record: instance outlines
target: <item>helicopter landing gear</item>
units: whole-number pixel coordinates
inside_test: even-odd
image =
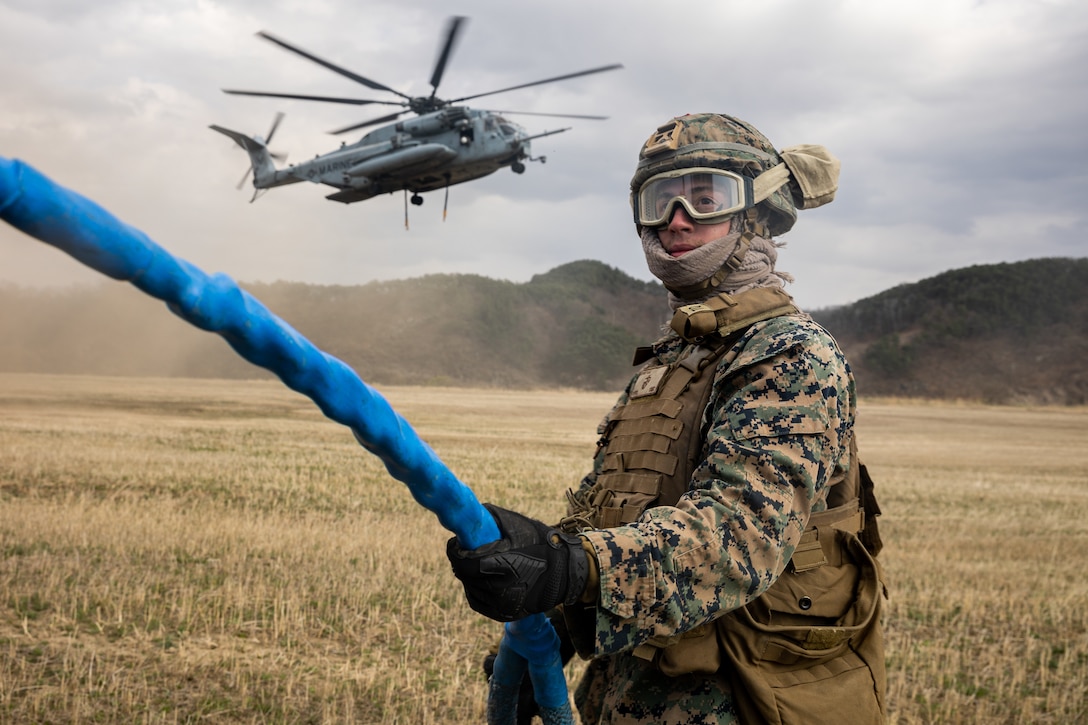
[[[411,203],[416,206],[421,206],[424,202],[424,198],[418,194],[414,193],[410,198]]]
[[[524,164],[519,161],[514,161],[510,167],[513,172],[517,174],[521,174],[525,172],[526,168]]]

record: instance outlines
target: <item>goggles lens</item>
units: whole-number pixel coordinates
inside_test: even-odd
[[[677,204],[681,204],[693,221],[704,224],[715,223],[736,212],[748,208],[751,195],[751,181],[733,172],[710,168],[697,167],[667,172],[653,176],[642,185],[638,195],[638,216],[640,225],[651,227],[666,225],[671,217]]]

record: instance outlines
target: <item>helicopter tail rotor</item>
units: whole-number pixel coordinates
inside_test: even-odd
[[[264,140],[265,144],[270,144],[274,135],[285,115],[283,112],[277,112],[274,118],[273,122],[267,135]]]
[[[254,174],[254,185],[257,189],[266,188],[262,184],[264,179],[274,174],[276,170],[273,160],[283,162],[286,158],[286,154],[271,152],[268,148],[268,144],[274,136],[284,116],[283,112],[278,112],[274,119],[266,137],[255,136],[251,137],[236,131],[212,124],[210,128],[231,138],[250,155],[251,164],[236,187],[241,190],[250,176]]]

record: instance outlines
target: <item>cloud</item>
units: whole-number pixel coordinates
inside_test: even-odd
[[[263,135],[278,110],[287,113],[272,145],[296,162],[337,147],[328,131],[376,115],[367,107],[227,96],[222,87],[390,99],[254,36],[264,29],[320,56],[408,94],[425,94],[450,9],[438,1],[217,3],[206,0],[83,3],[4,0],[0,4],[0,58],[6,73],[0,88],[0,155],[22,158],[59,182],[97,201],[186,260],[245,281],[291,280],[343,284],[440,272],[471,272],[518,281],[575,259],[595,258],[649,280],[627,208],[627,187],[638,148],[656,126],[676,114],[709,110],[732,113],[756,124],[775,144],[824,143],[844,162],[840,190],[834,205],[802,213],[779,263],[799,279],[793,289],[803,307],[837,305],[958,266],[1048,256],[1084,256],[1088,104],[1088,8],[1072,0],[923,0],[908,4],[774,0],[673,9],[648,0],[498,4],[469,0],[455,10],[471,17],[439,88],[442,98],[469,95],[619,61],[625,69],[478,99],[474,106],[534,112],[609,115],[606,122],[517,116],[529,132],[572,126],[570,131],[534,141],[533,154],[548,156],[519,176],[506,171],[450,189],[448,218],[442,222],[443,192],[429,193],[404,230],[404,199],[398,194],[347,206],[323,199],[330,189],[305,183],[270,191],[250,205],[251,190],[235,191],[248,159],[230,140],[207,129],[211,123]],[[0,227],[0,283],[65,284],[94,278],[70,259]]]

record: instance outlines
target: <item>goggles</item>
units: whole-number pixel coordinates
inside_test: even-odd
[[[730,171],[707,167],[694,167],[657,174],[643,183],[636,197],[636,219],[638,224],[652,228],[666,225],[674,212],[677,204],[681,205],[694,222],[701,224],[710,224],[722,221],[730,215],[754,205],[752,180]]]

